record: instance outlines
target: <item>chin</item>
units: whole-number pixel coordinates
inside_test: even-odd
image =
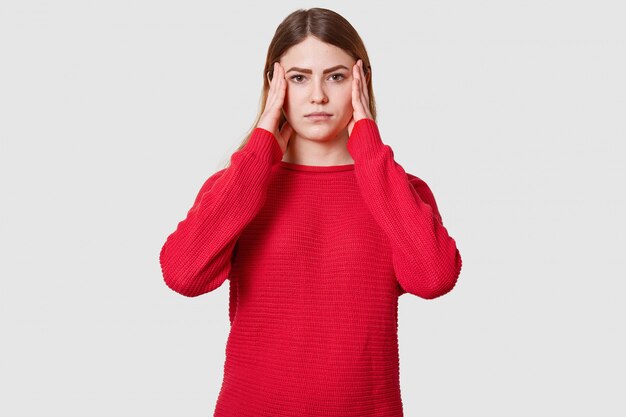
[[[338,135],[340,131],[336,129],[328,128],[309,128],[304,130],[300,136],[314,140],[322,141],[323,140],[329,140],[333,139]]]
[[[333,139],[342,132],[343,129],[347,128],[347,125],[343,127],[343,128],[337,125],[327,124],[306,124],[298,129],[299,136],[313,140],[328,140]]]

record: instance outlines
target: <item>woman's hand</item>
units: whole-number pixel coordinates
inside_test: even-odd
[[[369,95],[367,87],[367,81],[363,69],[363,63],[360,58],[353,67],[352,99],[353,112],[353,116],[348,125],[348,132],[350,136],[356,122],[364,118],[373,119],[369,106]]]
[[[278,127],[282,113],[282,110],[286,94],[286,88],[287,88],[284,70],[278,62],[274,62],[274,67],[272,80],[270,82],[270,87],[264,111],[257,126],[269,131],[273,133],[284,155],[293,130],[289,123],[285,122],[279,133]]]

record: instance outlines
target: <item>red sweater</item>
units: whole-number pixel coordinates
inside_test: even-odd
[[[424,181],[406,172],[394,159],[392,149],[382,142],[376,122],[364,118],[356,123],[346,146],[355,164],[332,166],[309,166],[284,162],[279,144],[270,131],[256,127],[245,147],[231,155],[231,165],[213,174],[203,185],[187,215],[165,241],[159,256],[165,283],[176,292],[191,297],[211,292],[229,279],[229,307],[230,331],[226,345],[223,380],[214,415],[228,417],[300,417],[307,416],[346,417],[403,416],[399,377],[398,324],[398,297],[406,292],[431,300],[453,289],[463,264],[456,244],[444,226],[432,193]]]

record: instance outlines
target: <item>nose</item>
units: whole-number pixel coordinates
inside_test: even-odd
[[[325,103],[329,100],[325,93],[324,89],[322,85],[322,81],[317,80],[312,82],[311,101],[311,103]]]

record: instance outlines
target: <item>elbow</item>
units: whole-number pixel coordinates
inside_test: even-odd
[[[457,279],[448,279],[446,280],[442,280],[432,285],[421,288],[415,291],[415,295],[428,300],[434,299],[442,296],[448,293],[453,289],[456,284]]]
[[[196,297],[205,293],[196,286],[190,284],[194,281],[189,279],[188,279],[178,273],[171,272],[171,268],[165,263],[161,262],[161,272],[166,286],[173,291],[186,297]]]
[[[459,250],[455,248],[454,254],[447,268],[442,268],[443,271],[439,273],[439,279],[435,281],[437,285],[428,286],[428,291],[421,295],[424,299],[432,299],[440,297],[450,292],[456,285],[462,266],[462,259]]]
[[[462,259],[459,251],[455,248],[454,252],[449,261],[430,268],[429,271],[423,271],[414,279],[398,279],[404,291],[411,293],[421,298],[430,300],[440,297],[448,293],[455,287],[459,277],[462,265]]]
[[[165,274],[163,275],[166,286],[175,292],[189,298],[196,297],[205,293],[205,292],[186,284],[180,280],[175,279]]]
[[[167,287],[175,292],[187,297],[196,297],[204,293],[197,285],[193,285],[194,280],[186,276],[182,272],[180,268],[176,268],[176,262],[175,262],[167,256],[167,241],[161,249],[159,256],[159,262],[163,280]]]
[[[163,279],[167,287],[177,293],[187,297],[196,297],[212,291],[220,286],[228,276],[229,268],[223,268],[218,271],[215,268],[207,267],[197,269],[192,267],[186,263],[182,265],[178,258],[168,255],[166,243],[160,251],[159,260]]]
[[[416,294],[420,297],[429,300],[434,299],[442,296],[448,293],[455,287],[457,281],[456,277],[451,279],[443,279],[436,284],[437,285],[432,285],[425,288],[421,288]]]

